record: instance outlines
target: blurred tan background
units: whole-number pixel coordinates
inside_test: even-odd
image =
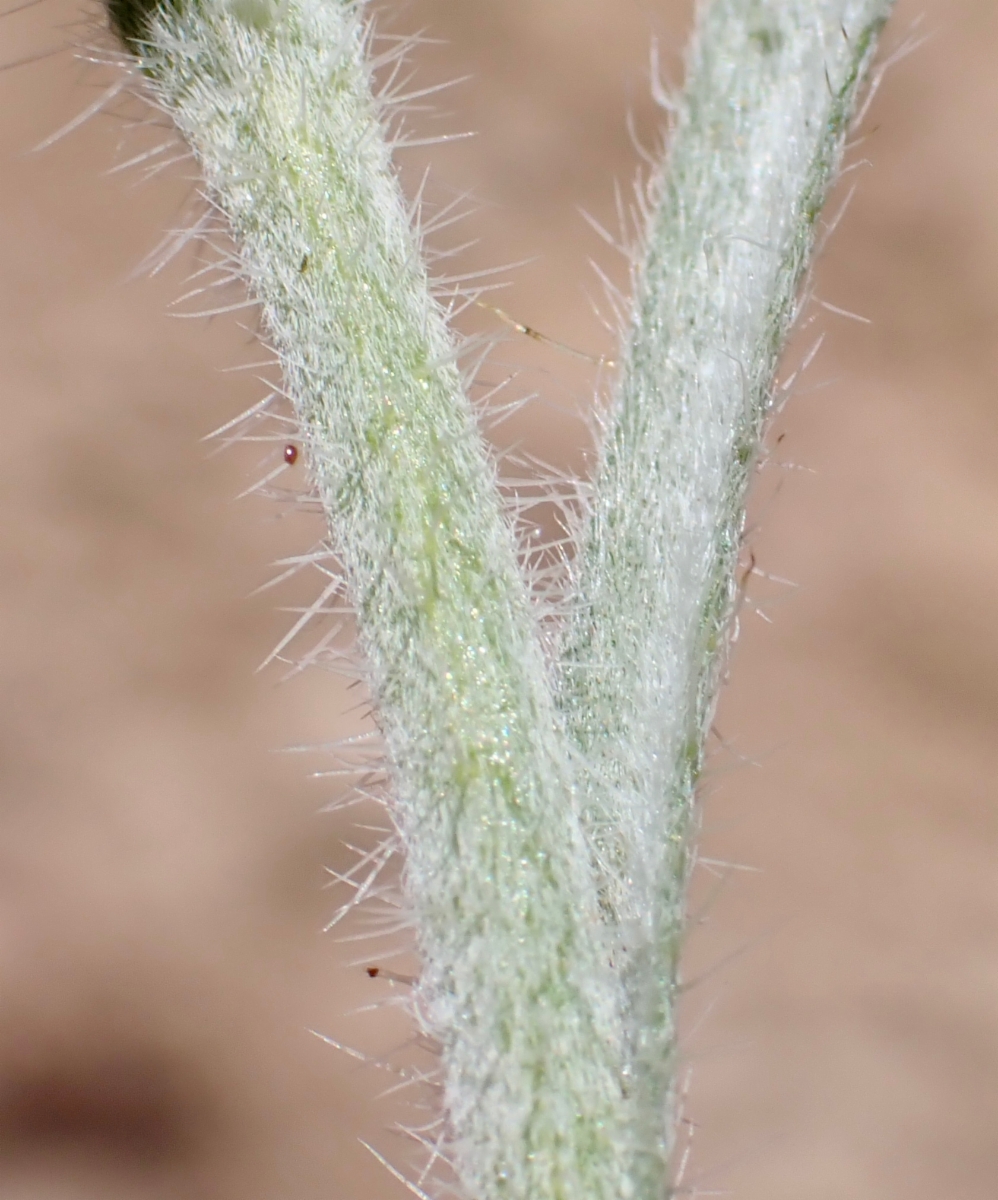
[[[62,47],[92,38],[90,17],[71,0],[43,0],[0,21],[0,64],[42,56],[0,73],[0,1189],[3,1200],[304,1200],[405,1195],[357,1139],[404,1163],[383,1079],[313,1038],[312,1028],[383,1054],[405,1043],[406,1028],[389,1013],[344,1015],[389,993],[353,963],[359,950],[320,933],[336,902],[321,868],[344,864],[345,819],[318,812],[337,790],[307,777],[315,762],[277,750],[336,736],[354,699],[334,677],[311,672],[279,687],[280,668],[253,674],[291,618],[274,610],[313,597],[309,587],[247,599],[275,559],[309,546],[317,528],[262,500],[232,500],[260,471],[266,447],[244,446],[215,458],[199,438],[261,396],[259,382],[224,369],[261,356],[239,318],[176,322],[165,311],[182,287],[181,265],[152,280],[128,276],[178,216],[191,186],[181,166],[148,183],[106,171],[149,137],[101,116],[39,154],[28,151],[96,98],[96,76]],[[790,353],[791,364],[822,329],[826,344],[774,431],[783,435],[753,503],[758,564],[797,588],[760,581],[743,617],[705,797],[704,855],[753,868],[699,876],[686,1018],[693,1142],[684,1185],[749,1200],[985,1200],[998,1176],[998,521],[998,153],[998,11],[990,0],[899,0],[891,45],[922,15],[930,40],[890,72],[867,122],[855,197],[817,275],[820,298],[869,318],[869,326],[821,312]],[[496,301],[521,320],[595,355],[611,347],[588,299],[602,294],[588,258],[623,284],[623,267],[577,214],[580,206],[612,226],[615,182],[627,188],[639,161],[626,118],[651,142],[657,118],[648,98],[648,47],[653,36],[675,81],[691,5],[660,0],[385,1],[393,32],[420,30],[442,41],[418,49],[419,82],[473,76],[410,122],[420,133],[478,130],[478,137],[407,154],[402,171],[410,187],[430,161],[438,199],[470,190],[477,210],[450,242],[479,239],[458,261],[468,271],[529,258]],[[512,340],[497,353],[495,371],[516,361],[539,400],[500,433],[551,460],[582,470],[592,371],[551,347]],[[480,311],[468,327],[497,327]]]

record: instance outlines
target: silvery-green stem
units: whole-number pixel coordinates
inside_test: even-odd
[[[210,196],[231,225],[241,270],[259,301],[307,442],[311,465],[345,569],[397,788],[395,813],[406,850],[406,892],[418,924],[423,969],[416,999],[421,1018],[442,1045],[449,1150],[471,1195],[489,1197],[613,1200],[627,1192],[620,1142],[619,1012],[549,681],[509,526],[502,514],[493,472],[462,391],[452,338],[432,296],[371,91],[361,7],[347,0],[177,0],[140,24],[141,66],[201,163]]]
[[[479,1200],[657,1200],[668,1188],[677,966],[691,848],[693,797],[732,613],[745,490],[768,408],[778,352],[792,320],[817,218],[890,0],[719,0],[702,7],[669,163],[648,192],[652,208],[622,378],[575,572],[576,590],[556,686],[542,655],[514,543],[455,363],[455,346],[432,296],[384,139],[382,107],[372,98],[361,3],[343,0],[108,0],[113,25],[135,50],[154,94],[198,154],[211,199],[232,229],[239,273],[250,283],[284,372],[348,583],[394,770],[397,820],[406,850],[406,895],[417,920],[424,967],[414,1006],[442,1046],[447,1145],[467,1192]]]
[[[594,486],[590,517],[575,567],[575,593],[564,639],[559,703],[581,754],[580,795],[599,870],[604,913],[618,934],[628,1009],[629,1122],[637,1134],[639,1194],[652,1197],[663,1189],[672,1126],[669,1097],[675,1071],[675,1005],[694,819],[694,796],[737,597],[736,575],[746,490],[771,404],[778,357],[795,315],[822,205],[840,161],[845,135],[892,0],[716,0],[701,7],[666,167],[650,184],[651,215],[635,283],[635,302],[622,373]]]

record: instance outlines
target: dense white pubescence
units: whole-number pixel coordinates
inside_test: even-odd
[[[431,293],[383,134],[385,104],[372,98],[361,6],[346,0],[174,0],[154,18],[142,63],[157,95],[200,157],[212,201],[229,223],[239,249],[238,269],[261,302],[267,331],[279,354],[350,593],[394,770],[395,818],[407,856],[406,887],[425,964],[412,1007],[442,1047],[448,1150],[469,1193],[484,1200],[656,1200],[667,1188],[675,1046],[674,1006],[695,789],[732,615],[745,488],[769,405],[777,354],[794,313],[817,218],[889,0],[718,0],[702,6],[669,164],[644,197],[652,210],[621,382],[576,567],[556,704],[492,468],[464,399],[452,340]]]
[[[341,0],[182,0],[156,14],[140,57],[156,95],[198,154],[212,201],[231,224],[242,266],[280,359],[350,591],[381,722],[394,767],[394,813],[406,850],[406,894],[417,921],[423,966],[413,1008],[442,1047],[449,1149],[467,1191],[481,1199],[612,1200],[631,1194],[622,1109],[620,987],[611,967],[549,676],[507,518],[501,511],[493,470],[463,393],[452,340],[429,285],[383,132],[384,106],[372,98],[368,48],[359,5]]]
[[[737,597],[736,575],[747,485],[769,409],[778,355],[794,317],[819,215],[891,0],[715,0],[701,9],[666,167],[649,184],[649,217],[621,377],[593,490],[590,514],[574,570],[575,591],[564,637],[559,702],[580,752],[584,820],[602,879],[601,899],[607,925],[615,930],[627,995],[628,1076],[638,1147],[639,1194],[653,1196],[665,1173],[671,1138],[670,1089],[675,1070],[675,1001],[686,884],[692,857],[693,800]]]

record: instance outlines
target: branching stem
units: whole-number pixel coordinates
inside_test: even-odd
[[[201,162],[210,201],[229,223],[244,276],[279,356],[354,605],[397,792],[393,813],[406,850],[406,887],[424,961],[413,1010],[441,1045],[448,1144],[468,1195],[486,1200],[656,1200],[668,1190],[678,960],[692,847],[694,794],[734,609],[745,492],[770,404],[777,356],[793,321],[819,215],[890,0],[717,0],[701,7],[672,153],[643,196],[651,212],[621,380],[577,564],[559,671],[545,662],[508,520],[456,366],[457,348],[434,298],[389,157],[360,0],[108,0],[111,20]]]

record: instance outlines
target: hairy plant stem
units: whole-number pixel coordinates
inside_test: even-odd
[[[735,578],[748,477],[756,457],[780,347],[793,320],[816,223],[890,0],[717,0],[701,9],[669,164],[648,186],[650,217],[622,377],[575,571],[575,591],[556,680],[544,660],[513,539],[455,362],[456,349],[430,287],[384,137],[384,104],[371,96],[371,61],[359,1],[336,0],[108,0],[112,24],[135,52],[157,102],[171,115],[200,160],[211,201],[229,223],[238,254],[231,266],[248,281],[284,372],[348,584],[397,790],[393,812],[406,850],[405,886],[424,964],[413,1011],[442,1046],[446,1145],[468,1195],[486,1200],[658,1200],[669,1188],[679,951],[692,849],[694,796],[737,593]]]
[[[841,161],[842,145],[892,0],[715,0],[701,7],[668,161],[647,187],[650,216],[635,280],[635,302],[621,378],[595,481],[591,514],[576,563],[573,608],[565,631],[559,703],[580,752],[584,820],[599,870],[604,914],[617,931],[627,1011],[627,1073],[631,1080],[629,1126],[637,1135],[636,1183],[641,1196],[660,1194],[665,1184],[672,1135],[679,958],[695,821],[694,799],[738,596],[737,570],[747,487],[759,450],[780,352],[794,320],[823,202]]]
[[[616,1118],[620,1106],[618,1010],[551,692],[509,526],[502,516],[493,474],[462,389],[452,338],[430,293],[418,246],[391,164],[370,82],[359,9],[353,3],[294,0],[278,9],[200,1],[157,11],[142,45],[142,67],[202,164],[210,195],[231,226],[243,273],[259,301],[309,448],[311,465],[346,570],[381,724],[395,769],[398,820],[406,850],[406,891],[418,922],[423,969],[417,1000],[423,1022],[443,1046],[446,1103],[459,1169],[470,1190],[480,1196],[613,1197],[621,1194]]]

